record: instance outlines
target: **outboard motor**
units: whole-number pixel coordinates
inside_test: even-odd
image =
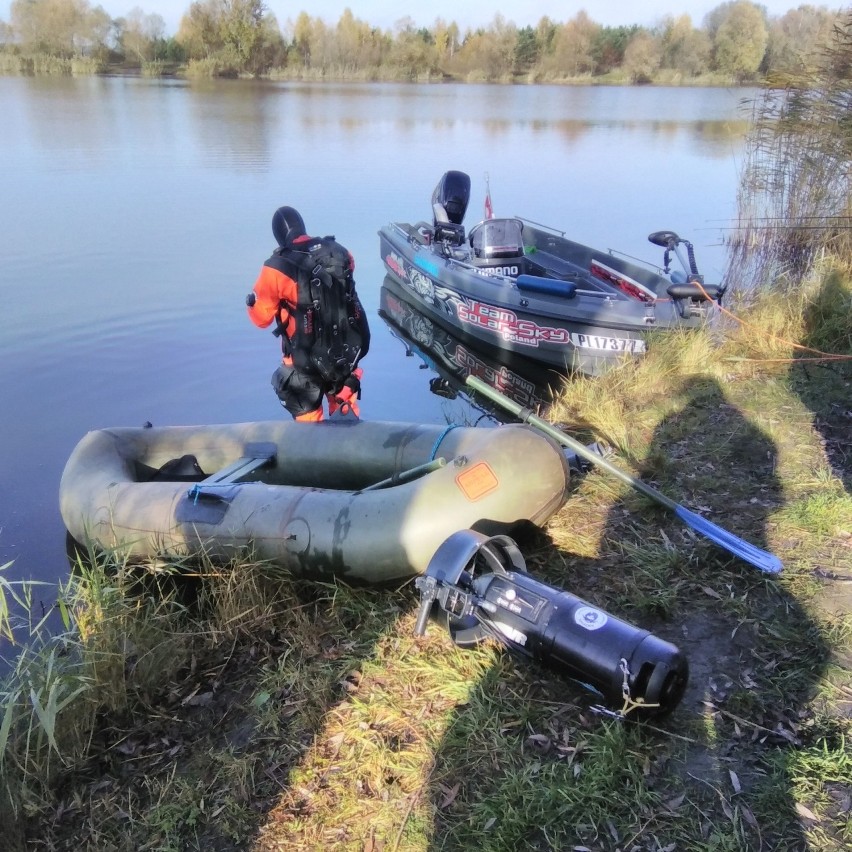
[[[450,536],[437,550],[423,575],[415,581],[422,598],[414,632],[423,635],[429,617],[446,628],[457,646],[470,647],[492,637],[517,654],[532,659],[589,687],[615,708],[611,715],[662,716],[672,711],[683,696],[688,678],[688,661],[675,646],[643,630],[618,619],[567,592],[541,583],[526,572],[523,558],[513,539],[503,535],[489,538],[472,530],[462,530]]]
[[[469,203],[471,182],[468,175],[460,171],[450,170],[443,175],[434,190],[432,198],[433,218],[436,240],[448,242],[452,245],[461,245],[465,238],[462,223]]]

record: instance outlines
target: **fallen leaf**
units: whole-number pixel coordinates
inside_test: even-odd
[[[804,818],[815,822],[819,822],[819,819],[812,811],[802,804],[797,802],[795,805],[796,810],[799,815]]]
[[[747,823],[755,829],[759,828],[757,820],[754,815],[748,807],[742,805],[741,810],[743,817]]]
[[[733,789],[736,794],[741,793],[741,785],[739,779],[737,775],[733,770],[729,770],[729,773]]]
[[[345,737],[344,733],[341,732],[332,736],[328,738],[327,742],[330,747],[334,748],[339,748],[343,741]]]
[[[455,800],[460,789],[460,782],[457,782],[453,787],[449,788],[442,784],[440,785],[442,790],[445,792],[439,804],[439,809],[443,810],[450,806]]]
[[[706,594],[721,601],[723,598],[720,594],[710,587],[704,586],[701,590]]]
[[[482,831],[488,831],[495,824],[497,817],[490,817],[485,824]]]
[[[685,798],[685,794],[682,794],[669,800],[665,802],[665,806],[668,810],[673,812],[677,810],[682,804]]]
[[[266,691],[262,691],[256,695],[252,701],[252,705],[255,709],[259,709],[264,705],[270,700],[271,696],[270,692]]]

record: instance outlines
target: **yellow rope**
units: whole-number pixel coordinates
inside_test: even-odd
[[[810,352],[821,357],[804,359],[792,358],[770,359],[740,359],[755,363],[793,363],[799,361],[848,360],[852,359],[852,355],[837,354],[827,353],[817,349],[793,342],[776,335],[768,334],[767,336],[800,351]],[[725,308],[720,304],[716,304],[719,311],[744,327],[759,331],[756,326],[745,321]],[[695,283],[708,301],[713,301],[700,282]]]

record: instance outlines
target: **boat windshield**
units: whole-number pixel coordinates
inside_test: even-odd
[[[476,257],[483,259],[517,257],[523,255],[522,223],[518,219],[511,218],[507,219],[492,219],[486,220],[475,227],[470,234],[472,248]]]

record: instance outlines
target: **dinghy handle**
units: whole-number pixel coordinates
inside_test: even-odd
[[[360,493],[378,490],[411,481],[429,473],[442,468],[446,466],[446,460],[443,456],[394,475],[364,488],[360,489]]]

